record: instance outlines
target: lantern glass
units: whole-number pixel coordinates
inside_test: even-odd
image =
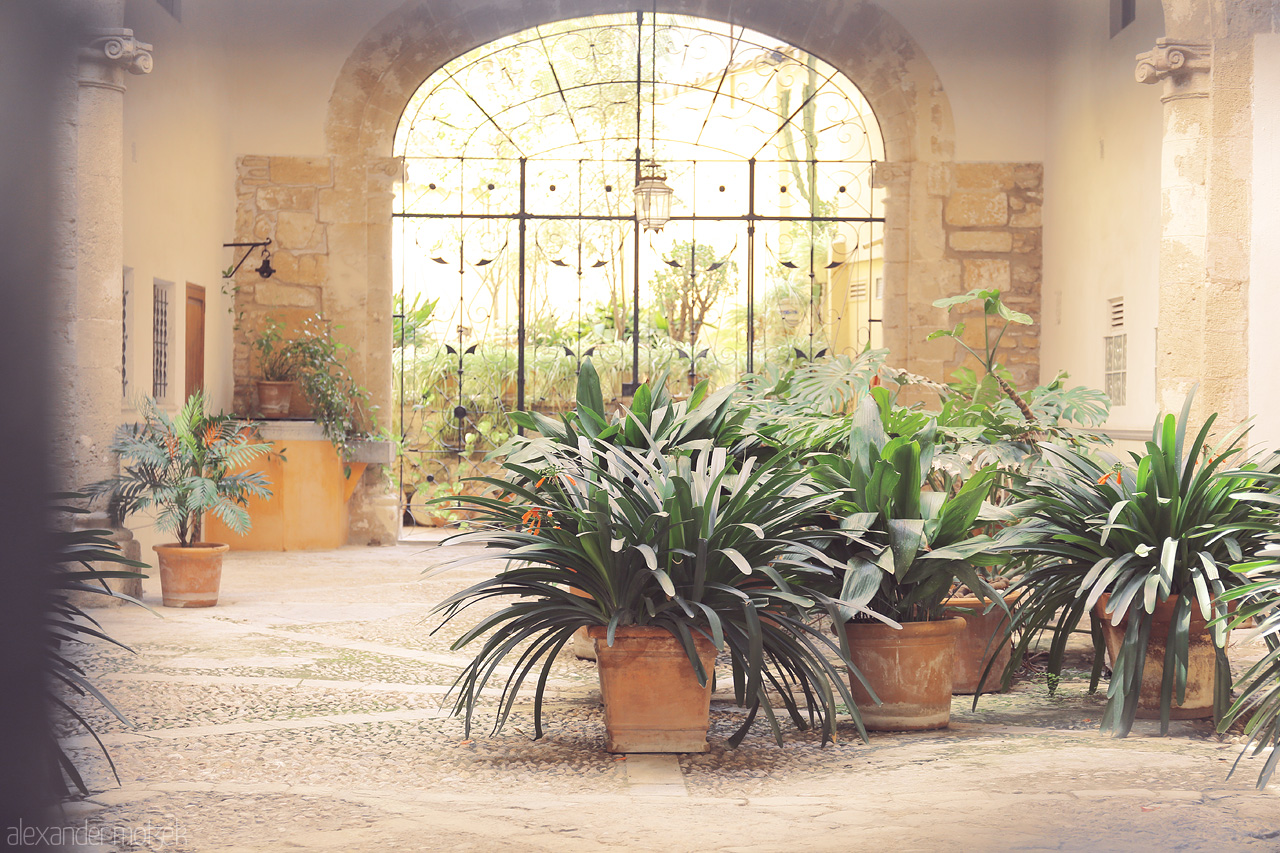
[[[652,168],[638,180],[635,190],[636,216],[641,227],[647,231],[660,231],[670,219],[671,201],[673,190],[666,184],[664,175]]]

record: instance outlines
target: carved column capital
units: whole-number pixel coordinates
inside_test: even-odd
[[[1208,79],[1210,68],[1210,46],[1203,43],[1179,42],[1160,37],[1153,49],[1136,57],[1138,63],[1135,72],[1137,82],[1147,84],[1163,83],[1164,88],[1161,100],[1208,96]]]
[[[81,51],[81,84],[123,89],[123,85],[117,77],[120,70],[135,74],[146,74],[151,72],[153,67],[152,45],[139,41],[130,29],[107,29],[94,32],[89,42]],[[99,71],[84,73],[85,67],[97,67]]]

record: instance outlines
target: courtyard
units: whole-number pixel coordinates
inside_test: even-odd
[[[130,606],[93,611],[108,633],[133,648],[134,654],[101,643],[82,649],[97,684],[133,722],[134,729],[85,704],[119,771],[119,785],[90,737],[82,733],[67,740],[93,794],[65,805],[68,823],[94,844],[79,849],[183,851],[552,851],[840,851],[858,848],[904,851],[1272,851],[1280,844],[1280,788],[1255,791],[1256,760],[1226,778],[1241,748],[1231,735],[1219,738],[1209,722],[1173,723],[1172,737],[1156,737],[1157,723],[1139,721],[1131,737],[1118,741],[1097,732],[1104,697],[1087,695],[1087,640],[1075,649],[1056,698],[1032,667],[1009,694],[986,696],[973,711],[970,697],[956,696],[949,729],[919,734],[874,733],[865,745],[846,718],[837,743],[823,747],[817,734],[787,727],[781,748],[759,724],[737,750],[724,741],[742,717],[725,690],[714,695],[708,754],[614,756],[606,753],[595,664],[562,655],[548,693],[544,738],[531,739],[531,705],[525,696],[500,736],[490,736],[494,703],[483,708],[469,737],[445,695],[470,655],[449,649],[461,626],[434,635],[433,605],[497,566],[485,561],[423,580],[422,570],[470,553],[467,546],[440,548],[435,534],[382,549],[346,548],[328,552],[232,553],[226,557],[220,604],[207,609],[160,608],[156,578],[147,581],[146,599],[156,613]],[[1235,643],[1231,653],[1236,668],[1263,653],[1263,646]]]

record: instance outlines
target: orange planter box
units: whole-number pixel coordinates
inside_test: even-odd
[[[290,551],[335,549],[346,544],[349,524],[348,502],[367,464],[363,462],[344,463],[328,439],[277,437],[276,432],[309,434],[302,428],[316,426],[308,423],[276,428],[270,424],[262,429],[263,437],[274,442],[276,454],[258,461],[247,470],[264,471],[271,482],[272,499],[265,501],[251,497],[248,504],[252,527],[244,537],[234,534],[216,517],[206,515],[204,535],[206,541],[228,543],[232,550]]]

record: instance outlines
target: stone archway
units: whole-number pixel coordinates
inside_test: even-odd
[[[954,158],[954,127],[947,95],[929,60],[903,27],[875,3],[857,2],[836,8],[819,0],[782,4],[742,4],[726,0],[659,2],[657,11],[693,14],[730,21],[787,41],[830,62],[859,86],[879,120],[890,167],[883,171],[886,190],[886,306],[896,306],[884,326],[885,343],[915,372],[938,373],[947,354],[940,347],[932,365],[913,358],[933,324],[906,309],[909,292],[929,301],[961,287],[958,264],[952,274],[941,274],[946,240],[937,191],[938,175],[915,164],[948,163]],[[367,345],[390,337],[390,318],[378,306],[390,306],[392,285],[390,242],[391,191],[399,166],[390,159],[395,132],[403,109],[422,81],[451,58],[496,39],[567,15],[536,4],[516,3],[500,16],[470,0],[426,3],[414,0],[380,22],[353,51],[335,83],[326,126],[326,139],[335,172],[347,185],[335,186],[358,219],[330,237],[351,236],[357,243],[329,246],[351,260],[330,268],[332,286],[348,288],[368,299]],[[364,366],[371,389],[390,389],[389,356],[369,345]],[[597,0],[574,8],[571,17],[633,11],[632,0]],[[913,203],[922,207],[919,224],[909,229]]]
[[[634,11],[633,0],[588,0],[565,13],[559,4],[470,0],[410,0],[372,29],[348,57],[333,88],[325,128],[327,155],[319,158],[242,157],[238,163],[237,235],[276,239],[279,272],[268,286],[246,278],[236,315],[321,311],[343,325],[343,338],[357,350],[352,370],[384,411],[390,405],[392,382],[392,202],[401,166],[391,155],[399,116],[420,84],[435,70],[465,51],[512,33],[568,17]],[[949,99],[932,64],[902,25],[871,0],[834,4],[821,0],[796,0],[790,3],[743,3],[738,0],[662,0],[656,10],[728,21],[780,38],[827,61],[859,86],[881,126],[887,160],[877,171],[877,183],[885,188],[884,307],[883,339],[898,367],[940,379],[956,365],[955,348],[942,341],[926,342],[927,333],[947,323],[946,313],[931,306],[935,299],[981,286],[1004,289],[1009,304],[1039,319],[1041,165],[1023,163],[954,164],[955,134]],[[396,517],[394,510],[361,508],[361,499],[386,486],[368,482],[355,492],[351,542],[384,540]],[[1039,326],[1006,338],[1009,361],[1020,383],[1038,381]],[[247,332],[238,332],[235,356],[236,404],[250,409],[250,362]]]

